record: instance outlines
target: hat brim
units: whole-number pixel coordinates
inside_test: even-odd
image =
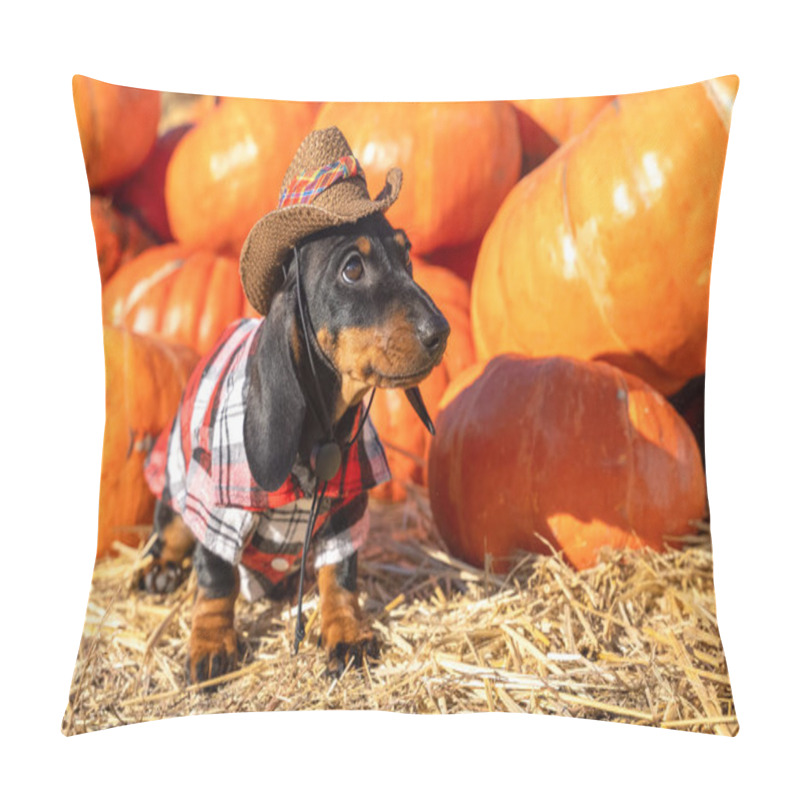
[[[252,306],[260,313],[266,316],[274,296],[283,282],[282,266],[295,246],[303,239],[328,228],[333,228],[352,223],[378,212],[384,212],[396,201],[402,182],[402,172],[398,169],[393,169],[387,174],[386,185],[373,201],[367,196],[352,199],[348,205],[346,213],[337,213],[317,205],[296,205],[270,212],[260,219],[250,231],[241,251],[240,260],[240,274],[246,297]]]

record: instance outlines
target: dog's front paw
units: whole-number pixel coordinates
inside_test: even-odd
[[[142,591],[152,594],[168,594],[174,592],[185,580],[191,569],[191,561],[187,559],[182,563],[154,559],[137,570],[134,576],[134,583]]]
[[[204,590],[200,588],[194,606],[186,667],[188,682],[193,683],[201,683],[210,679],[219,677],[236,669],[238,661],[238,641],[234,626],[234,606],[236,592],[218,597],[208,597]]]
[[[195,545],[193,534],[178,516],[167,509],[171,519],[162,527],[158,527],[145,546],[139,560],[133,569],[133,585],[140,590],[153,594],[167,594],[176,590],[185,580],[191,570],[192,564],[191,558]],[[166,513],[162,504],[160,514]]]
[[[350,609],[341,609],[339,614],[332,619],[323,621],[320,641],[327,653],[327,667],[326,674],[330,677],[340,677],[352,659],[354,666],[361,666],[367,657],[374,659],[378,656],[378,642],[374,633],[358,619],[355,614],[347,613]]]
[[[189,642],[189,649],[186,665],[188,683],[201,683],[207,680],[221,676],[236,669],[238,661],[238,640],[234,628],[225,626],[204,627],[193,626]]]
[[[342,562],[341,564],[324,566],[319,571],[318,580],[320,595],[320,622],[321,628],[320,643],[325,648],[327,655],[327,675],[340,676],[351,661],[357,666],[361,666],[367,656],[376,658],[378,650],[377,638],[368,626],[364,623],[354,585],[348,587],[344,586],[354,574],[354,563]]]

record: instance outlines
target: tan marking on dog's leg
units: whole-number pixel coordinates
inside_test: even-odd
[[[214,598],[208,598],[202,588],[198,589],[192,616],[192,624],[188,650],[187,665],[189,683],[198,683],[231,672],[236,668],[238,657],[238,646],[234,623],[234,606],[239,589],[238,570],[235,589],[229,596]]]
[[[330,669],[341,672],[351,655],[359,664],[365,651],[375,651],[375,636],[363,620],[357,594],[340,586],[336,578],[336,564],[321,567],[318,574],[318,582],[320,597],[321,641],[326,650]]]
[[[163,543],[160,561],[181,564],[189,554],[195,542],[195,537],[183,520],[176,514],[172,521],[162,530],[162,539]]]

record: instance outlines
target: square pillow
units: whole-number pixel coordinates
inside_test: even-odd
[[[704,452],[704,379],[711,261],[731,111],[739,81],[733,76],[641,94],[551,100],[439,103],[315,103],[185,95],[128,88],[75,75],[73,93],[90,192],[102,292],[107,391],[96,566],[63,732],[70,735],[139,721],[228,710],[377,709],[421,713],[516,711],[596,719],[732,736],[739,730],[716,619]],[[243,289],[239,260],[252,229],[267,213],[286,213],[294,188],[301,206],[320,203],[330,188],[365,179],[369,198],[378,198],[391,169],[402,169],[402,188],[385,216],[411,243],[409,270],[449,323],[448,346],[440,363],[420,383],[416,404],[399,388],[378,388],[368,412],[363,463],[388,463],[392,478],[369,486],[367,512],[337,523],[332,512],[315,537],[316,565],[345,557],[323,537],[336,524],[359,554],[355,593],[376,646],[365,666],[345,657],[343,675],[327,676],[330,654],[317,646],[326,613],[309,571],[305,594],[306,637],[294,654],[299,544],[311,497],[303,484],[277,507],[296,522],[274,535],[274,508],[237,508],[238,546],[228,557],[241,592],[226,590],[236,620],[225,667],[205,679],[185,673],[197,584],[190,552],[206,540],[213,508],[193,528],[181,490],[163,477],[177,458],[186,473],[207,455],[179,445],[215,422],[219,407],[211,405],[200,425],[191,412],[232,331],[262,330],[259,294]],[[335,127],[355,158],[319,159],[297,175],[290,169],[299,147]],[[179,513],[193,537],[185,542],[154,533],[154,518]]]

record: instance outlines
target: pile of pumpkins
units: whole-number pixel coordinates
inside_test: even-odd
[[[669,401],[704,374],[711,255],[731,108],[739,82],[733,77],[639,95],[535,101],[440,103],[310,103],[203,97],[168,108],[160,93],[121,87],[75,76],[73,90],[89,185],[102,283],[108,393],[101,490],[98,556],[151,515],[153,504],[140,473],[150,443],[170,420],[191,367],[233,318],[257,315],[245,299],[238,276],[238,252],[253,222],[275,207],[282,176],[299,143],[312,128],[339,126],[363,167],[373,195],[391,166],[403,168],[403,190],[387,217],[410,236],[415,277],[448,317],[452,332],[445,359],[420,386],[438,432],[432,439],[399,391],[379,391],[371,413],[386,449],[395,480],[373,491],[380,501],[402,501],[411,484],[427,486],[436,524],[454,555],[482,567],[488,556],[500,571],[518,549],[546,553],[558,549],[576,569],[594,565],[602,547],[676,546],[707,513],[702,455],[690,428]]]

